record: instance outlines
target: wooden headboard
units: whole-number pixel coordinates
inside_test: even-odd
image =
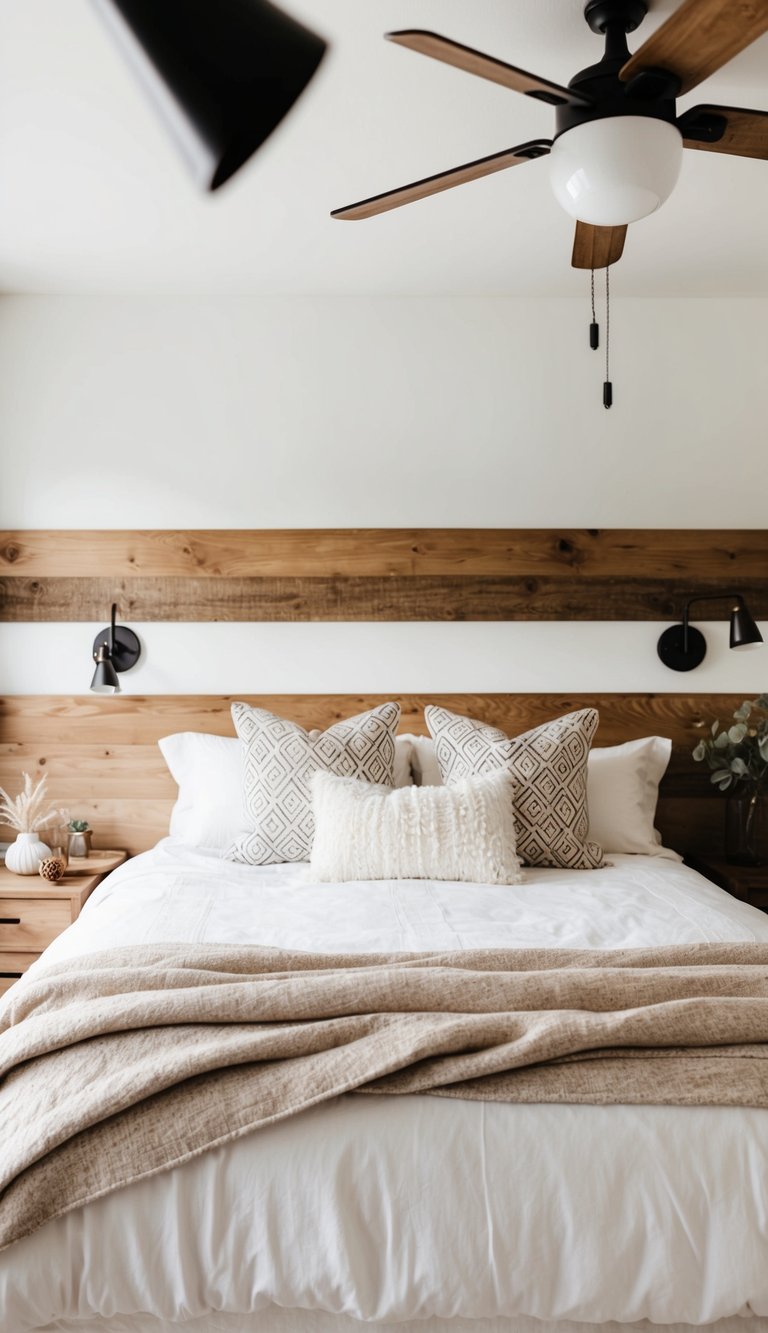
[[[161,736],[186,729],[233,736],[229,697],[221,696],[15,696],[0,700],[0,785],[16,787],[21,769],[38,776],[48,773],[51,798],[92,823],[97,847],[126,847],[132,854],[149,848],[168,831],[169,813],[177,791],[156,743]],[[691,750],[712,717],[728,718],[742,698],[734,695],[620,694],[444,694],[416,696],[391,695],[402,705],[402,732],[425,733],[423,706],[432,701],[497,725],[512,735],[572,709],[596,705],[601,719],[595,744],[610,745],[652,734],[671,736],[674,746],[672,763],[662,785],[658,822],[666,842],[683,853],[717,852],[722,846],[724,798],[709,785],[707,769],[692,762]],[[238,696],[310,727],[324,728],[339,718],[365,710],[388,697],[383,695],[315,695],[251,696]]]

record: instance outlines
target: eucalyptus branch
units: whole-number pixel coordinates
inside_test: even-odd
[[[699,741],[692,753],[697,762],[706,761],[711,771],[710,781],[724,791],[733,785],[744,784],[759,793],[768,772],[768,694],[762,694],[757,699],[744,701],[734,713],[732,723],[721,730],[719,720],[712,723],[709,736]]]

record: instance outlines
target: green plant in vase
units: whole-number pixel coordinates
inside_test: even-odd
[[[70,819],[68,826],[68,854],[72,857],[86,857],[90,856],[92,832],[87,820],[77,819]]]
[[[737,864],[760,864],[762,858],[761,825],[764,792],[768,773],[768,694],[762,694],[757,699],[744,701],[735,712],[731,724],[723,726],[716,720],[712,723],[710,736],[703,738],[692,751],[694,760],[707,763],[711,771],[710,781],[722,791],[730,793],[726,815],[726,859]]]

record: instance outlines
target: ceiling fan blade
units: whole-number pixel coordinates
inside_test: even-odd
[[[543,156],[549,153],[552,140],[538,140],[526,143],[480,159],[450,170],[442,172],[407,185],[332,211],[331,217],[344,220],[361,220],[421,199],[431,195]]]
[[[423,30],[403,30],[385,34],[387,39],[400,45],[511,89],[555,106],[567,105],[576,106],[590,105],[594,100],[562,86],[512,66],[502,61],[429,31]]]
[[[594,269],[605,268],[617,262],[622,256],[628,225],[609,227],[596,226],[577,221],[572,256],[572,266],[579,269]]]
[[[686,112],[677,122],[686,148],[705,150],[768,160],[768,112],[764,111],[709,105],[700,105]]]
[[[642,45],[620,71],[621,80],[628,81],[643,70],[651,68],[665,70],[677,76],[680,81],[679,95],[686,93],[748,46],[768,30],[768,0],[683,0],[679,7]]]

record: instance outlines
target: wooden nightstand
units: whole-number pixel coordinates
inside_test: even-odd
[[[758,866],[742,866],[729,864],[724,859],[691,857],[686,859],[686,863],[733,896],[763,910],[768,912],[768,865]]]
[[[43,949],[76,919],[87,899],[102,879],[126,859],[127,852],[94,850],[88,858],[72,858],[64,878],[56,884],[47,883],[37,876],[15,875],[4,866],[0,867],[0,996],[4,993],[40,955]]]

